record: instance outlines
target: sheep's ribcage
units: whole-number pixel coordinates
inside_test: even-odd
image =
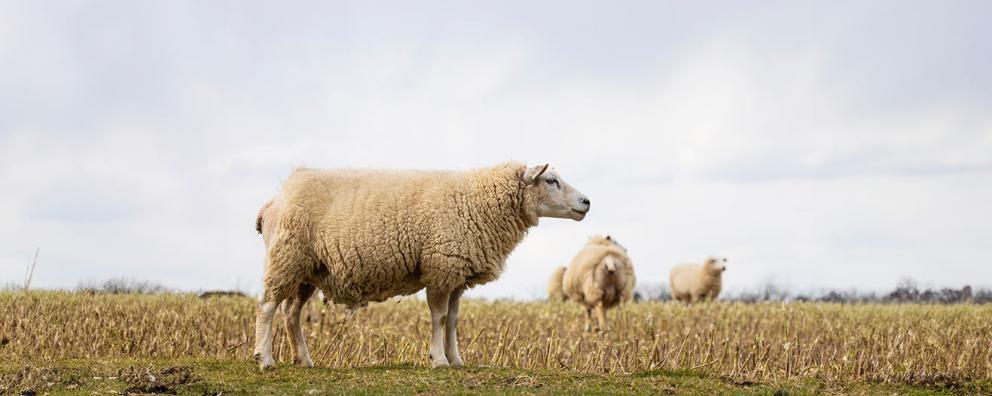
[[[336,303],[357,306],[372,302],[378,302],[397,296],[414,294],[424,287],[420,282],[416,263],[411,263],[412,258],[403,258],[386,249],[358,249],[354,247],[334,246],[327,257],[321,257],[321,265],[327,269],[319,272],[319,277],[315,280],[328,298]]]

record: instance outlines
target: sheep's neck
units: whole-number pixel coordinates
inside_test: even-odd
[[[516,178],[507,174],[505,178],[497,177],[484,178],[473,182],[472,195],[480,199],[468,201],[476,204],[467,204],[465,209],[471,221],[475,223],[475,236],[479,245],[484,251],[484,259],[492,264],[502,266],[505,259],[509,254],[522,240],[531,224],[525,217],[523,192]]]
[[[702,282],[704,288],[710,288],[718,286],[721,286],[722,280],[721,275],[714,275],[710,272],[704,270],[704,274]]]

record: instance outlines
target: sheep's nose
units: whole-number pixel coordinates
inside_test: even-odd
[[[585,205],[590,206],[590,204],[591,204],[589,199],[585,197],[584,197],[580,199],[580,202]]]

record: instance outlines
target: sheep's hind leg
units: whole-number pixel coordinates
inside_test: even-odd
[[[298,277],[293,273],[287,270],[286,264],[292,265],[292,256],[287,255],[281,260],[273,260],[279,257],[278,251],[270,248],[267,259],[266,272],[263,283],[263,289],[260,295],[257,307],[255,331],[255,343],[254,356],[259,365],[263,370],[275,365],[272,353],[273,334],[272,329],[272,321],[279,304],[297,290],[298,286],[295,282]]]
[[[457,327],[459,311],[459,307],[460,297],[465,289],[461,288],[451,293],[448,305],[448,315],[445,324],[446,335],[445,340],[445,355],[450,365],[454,367],[462,367],[464,364],[460,356],[457,337]]]
[[[290,340],[290,343],[294,358],[294,362],[304,367],[313,367],[314,365],[309,353],[308,349],[302,329],[300,319],[302,309],[309,300],[315,289],[312,285],[304,283],[300,285],[296,293],[287,300],[285,315],[285,327]]]
[[[262,370],[274,366],[275,362],[272,356],[272,344],[273,340],[272,327],[272,320],[281,300],[273,297],[271,292],[263,291],[260,296],[257,306],[255,330],[255,342],[254,357]]]
[[[430,357],[432,361],[432,367],[436,368],[449,366],[449,362],[446,357],[444,345],[444,332],[448,314],[448,306],[450,294],[448,290],[442,291],[437,289],[427,288],[427,299],[431,315],[432,323],[432,335],[430,341]]]
[[[587,333],[592,331],[592,325],[591,327],[592,319],[592,309],[587,307],[586,311],[585,332],[588,332]]]
[[[605,311],[606,311],[605,305],[601,302],[595,307],[598,325],[598,330],[605,333],[607,330],[606,315]]]

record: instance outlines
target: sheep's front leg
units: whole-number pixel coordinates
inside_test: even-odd
[[[464,290],[463,287],[452,292],[449,299],[447,320],[445,322],[445,356],[452,367],[462,367],[464,364],[460,356],[457,337],[457,327],[459,312],[459,306],[460,298]]]
[[[591,329],[592,315],[592,309],[587,307],[586,310],[586,314],[585,328],[585,332],[589,332],[593,329]]]
[[[607,330],[606,317],[605,308],[602,302],[601,302],[596,305],[596,314],[598,322],[598,329],[602,332],[606,332]]]
[[[444,338],[445,336],[445,325],[447,321],[449,297],[451,293],[447,290],[442,291],[437,289],[427,288],[427,299],[431,315],[432,323],[432,334],[430,342],[430,357],[434,368],[450,366],[445,354]]]

